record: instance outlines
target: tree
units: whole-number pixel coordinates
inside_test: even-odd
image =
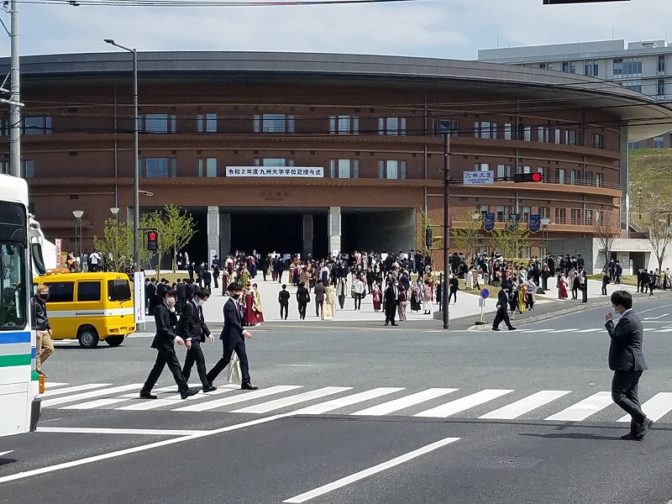
[[[120,222],[115,218],[110,218],[105,221],[103,230],[103,234],[101,238],[95,236],[93,241],[94,247],[101,255],[108,269],[113,271],[122,272],[131,268],[133,260],[133,228],[131,224],[127,222]],[[141,246],[139,250],[138,258],[140,265],[147,264],[151,256],[150,252],[146,250]]]
[[[672,211],[672,205],[662,203],[655,197],[646,210],[646,220],[644,224],[647,229],[647,237],[651,245],[658,264],[658,272],[662,271],[662,267],[666,252],[667,247],[672,240],[672,228],[670,218]]]
[[[506,259],[516,259],[519,254],[520,250],[531,247],[530,234],[527,228],[518,226],[511,230],[508,226],[501,229],[496,229],[492,231],[492,246]]]
[[[473,259],[483,223],[480,213],[475,214],[473,210],[466,210],[458,216],[457,221],[461,222],[461,227],[457,228],[455,226],[451,226],[450,234],[452,239],[452,247],[463,250],[468,261],[472,261]],[[474,219],[474,215],[478,215],[478,219]]]
[[[196,232],[196,227],[194,219],[188,212],[177,206],[171,204],[166,206],[160,211],[155,211],[145,215],[141,227],[157,229],[158,235],[158,247],[156,252],[157,258],[157,277],[159,274],[162,256],[166,253],[172,253],[171,267],[174,274],[177,268],[176,261],[178,251],[188,244]]]
[[[600,249],[603,250],[605,259],[605,269],[611,258],[611,251],[614,241],[618,235],[618,229],[615,223],[617,215],[615,211],[601,211],[603,212],[595,211],[595,229]]]

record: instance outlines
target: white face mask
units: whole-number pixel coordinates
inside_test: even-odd
[[[203,306],[205,302],[205,300],[201,299],[199,301],[198,299],[198,304],[199,306]]]

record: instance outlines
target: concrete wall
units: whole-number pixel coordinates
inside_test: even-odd
[[[634,271],[630,272],[630,265],[631,253],[639,253],[643,254],[646,268],[650,271],[658,268],[658,264],[650,242],[645,239],[619,239],[614,240],[611,248],[617,255],[617,259],[622,266],[625,274],[632,274],[637,273]],[[601,272],[604,267],[605,261],[604,255],[600,248],[600,240],[596,238],[593,241],[593,268],[595,273]],[[663,262],[662,269],[672,268],[672,243],[667,249]]]

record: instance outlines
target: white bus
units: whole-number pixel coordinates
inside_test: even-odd
[[[0,413],[0,437],[35,430],[40,413],[39,383],[35,357],[36,351],[36,335],[31,325],[30,295],[32,284],[31,257],[29,235],[28,188],[24,179],[0,174]]]

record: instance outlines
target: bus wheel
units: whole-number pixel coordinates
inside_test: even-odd
[[[99,339],[98,333],[93,326],[82,326],[79,330],[77,338],[78,338],[80,346],[84,348],[94,348],[98,345]]]
[[[109,346],[114,347],[116,347],[120,345],[124,340],[124,336],[109,336],[104,340]]]

